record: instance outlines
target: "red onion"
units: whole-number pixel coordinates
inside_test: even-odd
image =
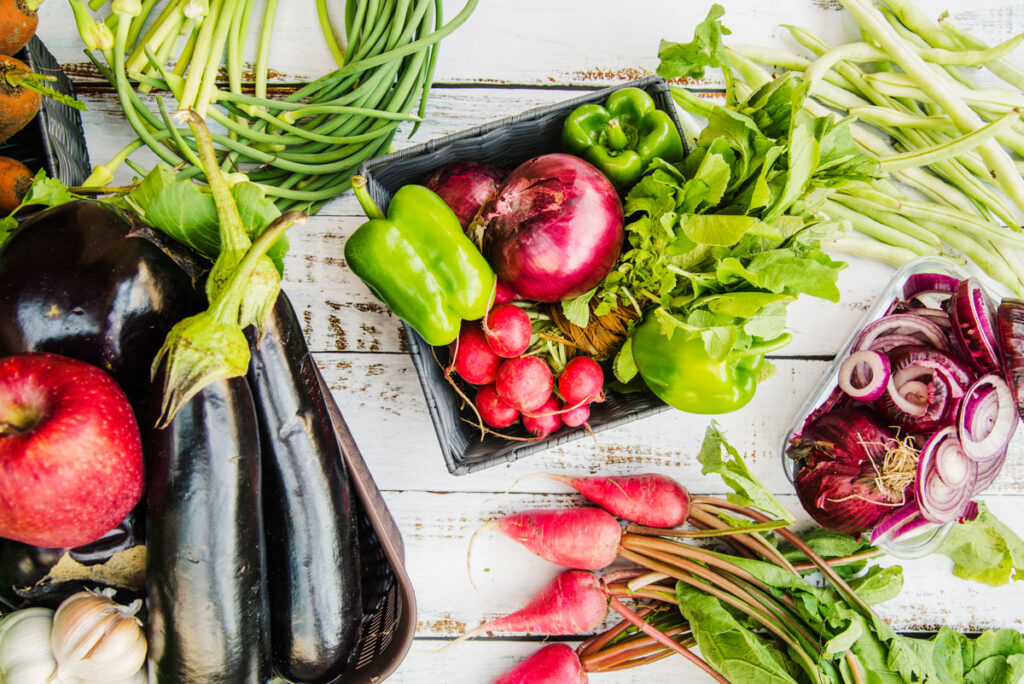
[[[508,283],[522,298],[544,302],[557,302],[575,297],[592,289],[611,271],[619,256],[624,236],[622,207],[616,190],[603,174],[590,164],[573,155],[557,153],[534,158],[517,167],[507,178],[496,194],[481,210],[471,229],[480,238],[484,254],[495,269],[499,279]]]
[[[863,350],[852,352],[840,368],[838,379],[838,385],[850,398],[863,402],[872,402],[879,398],[885,391],[890,379],[890,366],[888,358],[882,353],[876,351]],[[858,376],[868,378],[859,386],[854,384],[854,370],[859,370]]]
[[[964,511],[975,490],[979,464],[966,456],[957,437],[955,428],[950,426],[935,433],[926,443],[920,452],[915,488],[915,495],[922,516],[931,522],[940,524],[956,520]]]
[[[992,322],[991,312],[984,293],[975,279],[967,278],[961,282],[953,296],[949,313],[952,325],[953,337],[964,356],[982,373],[997,369],[1000,364]]]
[[[1004,450],[992,459],[978,464],[978,471],[977,480],[974,487],[974,494],[982,492],[989,488],[998,478],[1001,472],[1007,456],[1007,450]]]
[[[995,458],[1005,451],[1017,427],[1018,415],[1013,404],[1012,394],[1008,385],[999,374],[992,373],[982,376],[967,391],[961,405],[957,423],[958,437],[967,456],[975,461],[984,462]]]
[[[827,529],[853,534],[869,529],[897,505],[903,504],[908,481],[891,488],[883,468],[887,452],[900,444],[886,429],[878,424],[869,412],[859,407],[826,413],[806,426],[800,438],[792,441],[787,453],[800,463],[794,482],[798,496],[804,508],[818,524]]]
[[[433,170],[420,183],[437,193],[455,213],[464,229],[468,226],[483,204],[495,193],[505,176],[504,172],[495,166],[478,162],[467,161],[450,163]]]
[[[1002,367],[1004,375],[1012,391],[1018,414],[1024,419],[1024,300],[1004,299],[997,308],[997,323],[998,339],[1002,356]]]
[[[939,293],[950,294],[955,291],[960,282],[957,278],[942,273],[916,273],[909,276],[904,283],[903,292],[904,299],[911,299],[926,293]]]
[[[952,414],[949,385],[940,375],[930,375],[923,380],[915,378],[904,380],[897,386],[895,376],[890,376],[886,391],[875,403],[877,410],[890,422],[912,433],[926,432],[950,423]]]
[[[922,316],[906,313],[892,313],[869,324],[863,329],[853,347],[857,350],[871,348],[873,342],[879,337],[896,334],[909,336],[917,338],[920,344],[926,344],[941,350],[948,350],[950,347],[945,333],[939,325]]]
[[[920,512],[916,501],[912,501],[882,518],[874,527],[870,539],[871,544],[875,545],[895,538],[906,524],[920,516]]]

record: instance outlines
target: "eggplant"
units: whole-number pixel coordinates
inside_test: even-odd
[[[165,429],[151,429],[147,435],[147,596],[150,681],[184,684],[261,684],[269,680],[268,615],[261,506],[260,444],[253,398],[244,377],[213,382],[187,403]]]
[[[262,455],[263,501],[271,625],[271,648],[274,671],[288,681],[321,684],[341,675],[357,646],[362,615],[361,575],[358,532],[353,496],[342,452],[301,327],[285,294],[280,295],[260,341],[250,334],[252,354],[248,379],[256,401]]]
[[[0,250],[0,357],[29,351],[46,351],[81,360],[107,370],[125,391],[141,423],[150,419],[144,407],[150,396],[150,366],[168,331],[176,322],[203,309],[203,302],[193,285],[202,272],[202,264],[189,250],[130,218],[110,204],[86,200],[70,202],[39,213],[24,221]]]
[[[145,502],[139,504],[122,522],[98,539],[86,545],[73,548],[50,548],[36,547],[6,539],[0,539],[0,591],[13,605],[42,605],[54,608],[67,597],[84,588],[113,588],[129,601],[143,596],[145,567]]]

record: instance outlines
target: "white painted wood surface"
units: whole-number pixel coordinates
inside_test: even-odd
[[[513,543],[485,533],[479,536],[469,569],[480,591],[476,595],[468,579],[466,553],[470,535],[486,518],[527,507],[569,505],[578,499],[544,477],[520,478],[532,472],[581,473],[662,472],[676,477],[697,493],[722,492],[720,481],[702,476],[694,458],[708,419],[673,411],[499,467],[456,479],[446,471],[397,320],[344,267],[343,242],[362,221],[358,206],[349,194],[329,204],[322,214],[292,234],[292,251],[287,260],[286,288],[302,317],[309,342],[403,533],[420,615],[418,640],[392,682],[408,684],[437,680],[455,684],[486,683],[537,648],[537,640],[499,635],[454,646],[443,653],[432,652],[480,620],[517,608],[557,571]],[[400,135],[394,146],[401,148],[574,95],[574,89],[620,82],[654,71],[659,39],[686,41],[711,4],[709,0],[483,0],[469,22],[444,42],[426,122],[412,140]],[[749,407],[718,419],[755,471],[796,512],[800,511],[778,456],[781,439],[799,406],[892,271],[875,263],[854,262],[841,278],[842,301],[837,305],[806,298],[790,307],[790,327],[795,339],[778,360],[780,373],[761,387]],[[900,629],[1024,627],[1024,584],[993,589],[955,579],[944,557],[904,563],[908,586],[901,596],[880,609]],[[835,0],[723,0],[731,43],[791,47],[783,22],[809,27],[830,42],[855,38],[854,28]],[[104,162],[132,137],[112,94],[93,85],[65,2],[51,0],[43,5],[39,34],[84,89],[86,134],[94,163]],[[290,0],[280,6],[271,65],[283,82],[329,71],[331,62],[318,31],[312,1]],[[1024,7],[1010,0],[977,0],[968,4],[922,0],[917,4],[932,18],[949,9],[956,22],[995,43],[1024,29]],[[1024,441],[1016,440],[1002,477],[984,498],[1002,519],[1024,532]],[[592,682],[698,682],[707,679],[678,658],[630,673],[591,676]],[[447,17],[461,9],[461,1],[445,1]],[[711,77],[700,86],[718,85]]]

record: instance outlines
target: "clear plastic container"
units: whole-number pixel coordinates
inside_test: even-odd
[[[970,275],[951,260],[941,257],[920,257],[907,263],[897,271],[869,308],[858,325],[833,360],[823,377],[815,387],[797,413],[782,441],[780,452],[784,467],[789,479],[793,483],[798,467],[797,462],[787,456],[787,449],[791,441],[801,430],[809,415],[829,397],[837,386],[837,380],[840,368],[850,353],[857,337],[867,325],[884,316],[894,301],[903,298],[904,286],[912,275],[926,273],[939,273],[962,279]],[[921,534],[909,539],[879,544],[879,548],[896,557],[906,559],[923,557],[935,551],[944,541],[954,522],[925,528]]]

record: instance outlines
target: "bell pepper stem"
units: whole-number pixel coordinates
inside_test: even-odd
[[[629,138],[622,126],[618,118],[611,118],[607,123],[605,127],[606,138],[608,147],[614,151],[620,151],[627,148],[629,144]]]
[[[729,361],[735,361],[755,355],[763,355],[779,349],[789,344],[792,339],[792,335],[788,333],[783,333],[777,337],[769,340],[753,344],[750,347],[732,352],[729,356]]]
[[[385,214],[374,201],[370,195],[366,187],[367,179],[360,175],[356,175],[351,178],[351,186],[362,209],[369,219],[381,219],[385,218]]]

